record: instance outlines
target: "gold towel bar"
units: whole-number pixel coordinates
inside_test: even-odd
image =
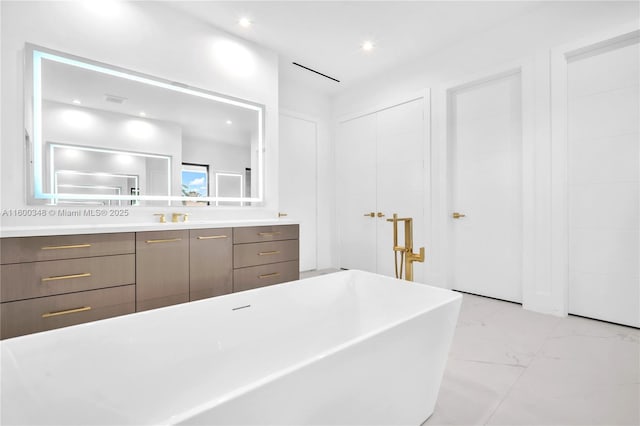
[[[82,312],[91,310],[91,306],[84,306],[86,307],[73,308],[73,309],[58,311],[51,312],[42,314],[42,318],[46,318],[51,317],[63,315],[74,313]]]
[[[89,277],[93,274],[89,273],[79,273],[81,274],[76,274],[60,276],[56,276],[44,278],[41,279],[42,282],[56,281],[58,280],[71,279],[76,278]]]

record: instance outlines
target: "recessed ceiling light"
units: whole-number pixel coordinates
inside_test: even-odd
[[[252,22],[249,18],[245,17],[243,17],[239,19],[238,23],[241,27],[246,28],[250,27],[252,23]]]
[[[146,117],[146,113],[143,111],[142,111],[138,114],[142,117]]]
[[[82,102],[78,99],[73,99],[72,102],[73,104],[80,105],[81,103]]]
[[[362,49],[365,51],[369,51],[373,50],[374,46],[373,42],[369,41],[364,41],[362,45]]]
[[[229,125],[233,124],[232,123],[232,121],[230,120],[226,120],[226,124]]]

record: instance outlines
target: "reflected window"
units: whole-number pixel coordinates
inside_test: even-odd
[[[181,180],[183,196],[196,198],[209,196],[209,170],[208,165],[203,165],[188,163],[182,163]],[[207,201],[194,200],[192,201],[188,200],[183,202],[183,205],[209,205]]]

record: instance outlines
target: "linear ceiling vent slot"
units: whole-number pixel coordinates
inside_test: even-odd
[[[127,99],[127,98],[119,96],[108,94],[106,94],[104,95],[105,101],[118,104],[123,104]]]
[[[320,72],[300,64],[295,62],[292,62],[292,64],[302,68],[309,71],[317,74],[326,78],[334,81],[339,83],[341,81],[337,79]]]

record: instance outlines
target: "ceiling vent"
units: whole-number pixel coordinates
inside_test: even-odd
[[[117,104],[123,104],[127,99],[127,98],[119,96],[109,94],[105,94],[104,97],[106,102],[109,102]]]
[[[340,83],[340,80],[336,79],[337,78],[332,77],[313,69],[306,66],[300,64],[296,62],[292,62],[292,64],[297,66],[314,73],[326,78],[334,81]]]

